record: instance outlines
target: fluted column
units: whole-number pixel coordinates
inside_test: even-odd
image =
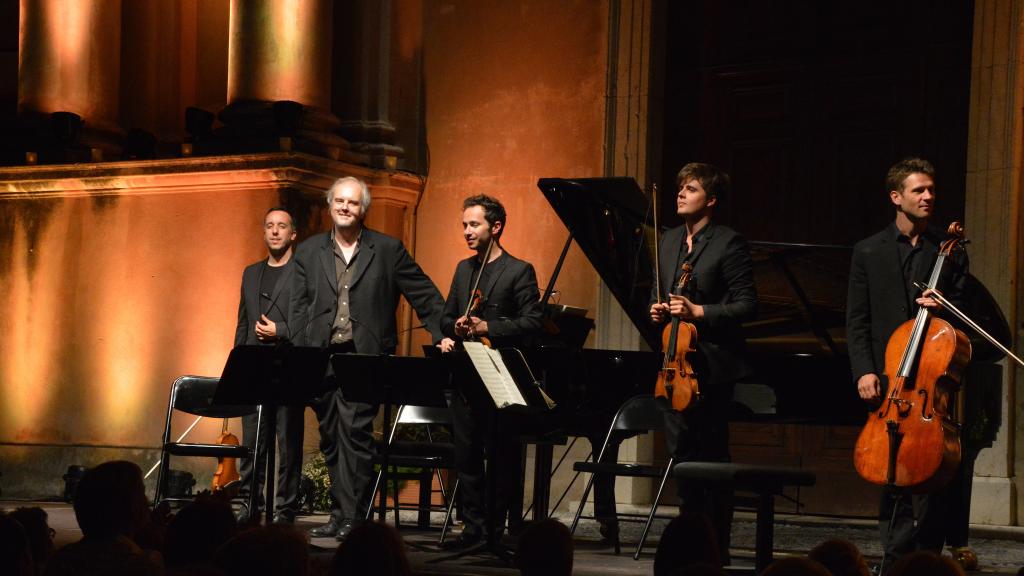
[[[1014,336],[1014,349],[1018,350],[1021,336],[1020,312],[1024,299],[1019,288],[1024,268],[1021,246],[1022,224],[1022,191],[1021,187],[1024,128],[1024,68],[1021,57],[1024,33],[1021,17],[1024,6],[1023,0],[980,0],[975,3],[965,203],[965,227],[971,242],[969,249],[971,272],[983,282],[1003,309]],[[971,523],[1017,525],[1024,510],[1024,501],[1019,496],[1024,485],[1020,471],[1024,465],[1024,443],[1017,441],[1024,429],[1024,421],[1018,416],[1022,408],[1024,371],[1009,362],[1003,374],[1001,427],[991,447],[981,451],[974,468]],[[978,426],[979,416],[971,413],[966,422]],[[969,425],[964,432],[965,439],[970,440],[972,429]]]
[[[121,0],[22,0],[20,6],[18,111],[22,119],[43,118],[54,112],[71,112],[80,116],[84,122],[80,137],[84,145],[115,151],[122,131],[118,125],[121,12]],[[46,131],[45,125],[40,122],[40,130]]]
[[[226,124],[248,135],[281,136],[283,130],[294,131],[282,124],[281,110],[275,115],[271,103],[279,101],[292,101],[303,105],[301,122],[293,134],[298,141],[316,145],[314,152],[322,152],[331,147],[346,147],[344,140],[333,134],[340,122],[330,113],[331,95],[332,1],[328,0],[232,0],[231,5],[229,32],[227,106],[220,116]]]
[[[353,149],[369,156],[371,164],[393,168],[404,151],[394,144],[396,129],[389,117],[390,102],[392,31],[392,0],[351,0],[338,6],[336,26],[349,32],[337,38],[334,47],[336,73],[335,78],[334,109],[342,119],[341,132],[352,144]],[[409,1],[409,9],[423,8]]]

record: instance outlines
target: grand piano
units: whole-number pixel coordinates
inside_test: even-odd
[[[731,427],[732,456],[735,461],[800,466],[815,471],[822,482],[778,503],[779,511],[873,517],[877,514],[878,488],[858,478],[852,464],[852,449],[867,412],[852,383],[845,341],[845,306],[850,250],[847,246],[781,243],[753,240],[751,246],[759,305],[758,317],[744,326],[754,377],[737,384]],[[560,424],[568,434],[582,434],[578,428],[608,419],[620,402],[636,393],[651,393],[659,364],[660,332],[648,322],[655,236],[650,215],[651,203],[632,178],[598,178],[576,179],[544,178],[537,185],[570,233],[544,297],[547,305],[570,242],[576,242],[640,334],[647,351],[580,350],[580,332],[592,326],[549,305],[551,333],[538,341],[531,363],[538,365],[549,394],[560,404]],[[965,478],[970,478],[978,451],[992,444],[999,426],[1002,373],[998,355],[976,343],[975,360],[969,368],[967,393],[960,407],[971,424],[962,434]],[[964,513],[969,515],[970,481],[962,488]],[[966,542],[966,515],[961,521],[962,535],[951,534],[951,540]],[[995,311],[978,312],[1000,324],[997,305]],[[656,457],[665,458],[663,442],[656,442]],[[1003,340],[1009,340],[1009,329],[1002,320]],[[979,282],[976,288],[995,304]],[[540,449],[538,460],[548,456]]]

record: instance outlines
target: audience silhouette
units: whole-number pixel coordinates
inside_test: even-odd
[[[574,549],[571,532],[563,523],[552,517],[529,524],[525,529],[519,539],[516,560],[520,573],[524,576],[567,576],[572,574]]]
[[[376,576],[408,576],[412,574],[406,553],[405,546],[401,538],[392,526],[378,522],[364,522],[355,528],[339,546],[330,569],[330,576],[353,576],[372,573]]]

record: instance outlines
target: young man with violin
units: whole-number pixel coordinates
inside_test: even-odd
[[[669,452],[678,461],[730,461],[728,418],[735,382],[751,373],[743,355],[745,344],[740,324],[755,318],[757,302],[749,248],[744,238],[733,229],[713,222],[713,211],[728,194],[730,183],[728,174],[711,164],[691,163],[684,166],[677,175],[677,213],[685,223],[666,232],[659,245],[658,280],[653,294],[650,315],[652,322],[671,326],[669,320],[674,317],[694,325],[697,333],[696,353],[691,360],[699,383],[701,398],[680,413],[666,407],[666,439]],[[715,527],[722,561],[728,565],[733,503],[732,491],[695,483],[680,483],[678,487],[681,507],[705,513]],[[692,267],[689,283],[682,296],[671,293],[681,278],[684,263]]]
[[[337,180],[325,193],[333,226],[331,230],[312,237],[301,244],[295,254],[295,279],[292,290],[289,317],[293,341],[300,345],[330,348],[333,353],[394,354],[398,342],[396,311],[400,296],[404,296],[437,343],[441,338],[439,323],[443,301],[436,287],[415,262],[398,239],[366,228],[363,224],[371,203],[370,191],[364,182],[354,177],[345,177]],[[373,422],[379,406],[346,400],[337,385],[343,374],[335,374],[329,365],[326,377],[330,391],[312,403],[319,422],[320,444],[331,481],[332,508],[329,522],[310,531],[311,536],[343,539],[366,517],[372,496]]]
[[[530,263],[516,258],[503,249],[499,241],[507,222],[505,209],[499,201],[486,195],[475,195],[464,200],[462,219],[463,236],[469,249],[476,253],[458,263],[444,308],[441,325],[445,337],[438,346],[447,353],[456,347],[456,341],[486,338],[496,348],[522,346],[525,338],[539,331],[543,319],[535,271]],[[490,465],[500,468],[497,508],[494,512],[496,526],[486,526],[485,515],[484,434],[486,423],[481,420],[485,415],[475,414],[461,394],[456,393],[449,399],[453,417],[460,501],[465,527],[454,546],[464,547],[476,544],[489,534],[499,536],[507,515],[511,531],[515,531],[521,522],[523,486],[521,445],[516,434],[503,434],[497,454],[489,455]]]
[[[274,207],[266,212],[263,225],[264,242],[268,251],[267,258],[250,265],[243,272],[235,340],[235,345],[269,345],[291,337],[286,317],[293,271],[292,255],[296,232],[292,216],[284,207]],[[292,524],[298,511],[298,494],[302,460],[304,407],[282,406],[277,409],[276,420],[279,454],[276,499],[274,522]],[[251,448],[256,440],[257,416],[243,416],[243,444]],[[257,457],[258,487],[262,502],[262,486],[265,479],[266,443],[261,443]],[[244,459],[241,463],[241,486],[248,486],[254,467],[253,459]],[[243,508],[239,519],[242,524],[258,520],[258,514]],[[270,427],[269,418],[264,417],[260,433],[265,433]]]
[[[857,243],[852,252],[847,304],[847,340],[853,376],[859,396],[873,408],[878,407],[886,390],[883,376],[887,343],[898,327],[915,316],[920,305],[938,310],[939,304],[920,290],[915,283],[927,283],[944,237],[942,232],[929,227],[935,200],[935,170],[928,160],[912,157],[895,163],[886,174],[886,185],[895,213],[895,220],[881,231]],[[916,495],[896,488],[884,487],[880,505],[879,525],[884,554],[882,566],[883,573],[899,557],[918,549],[941,552],[945,537],[948,487],[934,494]],[[944,296],[956,305],[960,305],[967,269],[966,259],[961,252],[946,260],[938,286]]]

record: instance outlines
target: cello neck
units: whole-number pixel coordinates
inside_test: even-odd
[[[909,378],[913,369],[924,333],[926,329],[929,312],[926,307],[920,306],[917,313],[914,326],[900,362],[898,377]],[[930,274],[927,287],[935,289],[940,278],[946,255],[944,252],[940,252]]]

